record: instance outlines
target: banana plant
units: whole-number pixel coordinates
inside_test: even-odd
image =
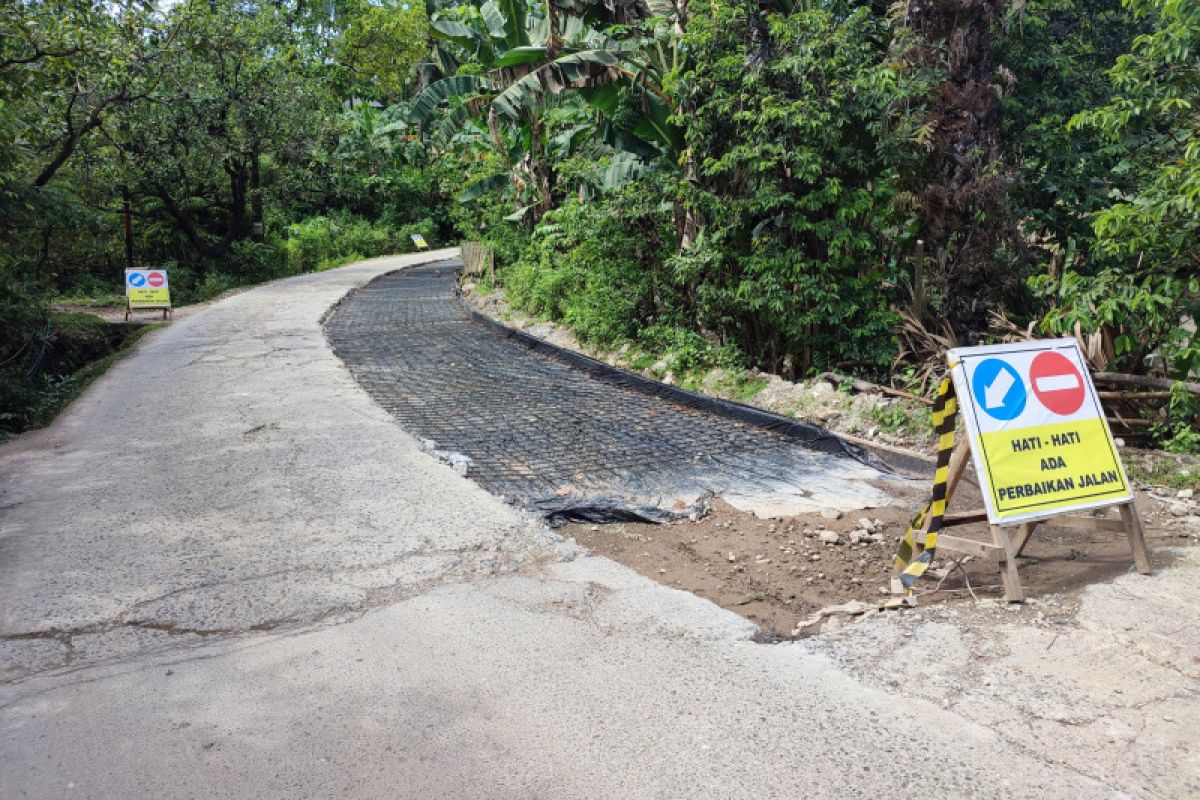
[[[615,39],[595,28],[596,10],[615,16],[610,9],[591,0],[548,0],[542,12],[530,15],[518,0],[489,0],[477,9],[461,9],[456,20],[437,15],[431,22],[432,36],[457,48],[462,57],[477,65],[478,74],[462,73],[432,82],[413,102],[408,121],[421,125],[434,143],[447,142],[446,127],[462,126],[468,118],[487,119],[494,138],[499,126],[511,127],[516,139],[530,145],[513,164],[511,185],[526,191],[531,185],[539,196],[530,206],[536,219],[549,207],[554,177],[544,157],[547,146],[542,116],[547,105],[569,91],[595,110],[597,121],[590,133],[613,149],[614,156],[594,181],[597,189],[611,189],[665,162],[674,164],[683,145],[681,129],[670,120],[675,108],[661,87],[663,77],[678,65],[677,41],[664,29],[659,36]],[[458,199],[469,200],[505,184],[492,174],[465,189]],[[625,15],[635,6],[631,3],[614,6]]]

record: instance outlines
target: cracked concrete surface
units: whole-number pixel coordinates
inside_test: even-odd
[[[1195,797],[1197,712],[1196,561],[1186,554],[1154,578],[1136,577],[1012,612],[995,606],[874,618],[818,639],[778,646],[756,645],[748,622],[693,595],[658,586],[614,562],[588,556],[426,454],[353,382],[320,335],[319,319],[347,290],[417,258],[379,260],[260,287],[176,320],[101,378],[53,427],[0,448],[0,797],[800,797]]]
[[[902,619],[879,617],[798,645],[806,653],[824,655],[867,685],[894,692],[907,701],[932,701],[969,721],[991,728],[1016,748],[1063,765],[1134,796],[1161,798],[1200,797],[1200,749],[1195,741],[1200,710],[1200,628],[1195,621],[1200,610],[1200,553],[1193,548],[1156,552],[1157,561],[1171,564],[1151,578],[1130,573],[1109,584],[1090,585],[1077,599],[1054,596],[1031,599],[1024,607],[1006,607],[990,601],[970,606],[922,609]],[[862,653],[872,648],[880,656],[864,660]]]
[[[342,618],[426,588],[447,576],[516,569],[536,553],[552,552],[554,539],[537,525],[512,513],[491,520],[473,510],[492,499],[466,481],[448,482],[453,472],[397,441],[407,440],[361,392],[330,352],[317,322],[340,294],[369,277],[419,259],[396,259],[268,286],[221,301],[150,336],[136,355],[121,362],[51,428],[22,438],[0,449],[0,570],[0,675],[19,676],[61,666],[74,666],[164,643],[171,637],[229,634]],[[371,430],[374,421],[390,436]]]

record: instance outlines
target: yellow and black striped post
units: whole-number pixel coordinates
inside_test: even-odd
[[[940,382],[932,414],[933,427],[938,438],[937,461],[931,500],[913,519],[901,542],[894,560],[894,577],[898,579],[905,597],[911,596],[913,586],[929,567],[933,559],[948,500],[949,464],[954,447],[957,415],[957,402],[951,378],[948,373]],[[914,557],[917,549],[916,535],[925,525],[928,516],[928,526],[921,552]]]

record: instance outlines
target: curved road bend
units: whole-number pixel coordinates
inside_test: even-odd
[[[655,584],[612,562],[588,556],[432,457],[356,384],[321,334],[321,316],[349,290],[419,259],[408,257],[373,261],[262,286],[200,310],[149,336],[50,427],[0,447],[0,798],[587,797],[1099,797],[1111,794],[1098,781],[933,702],[853,678],[841,664],[876,659],[879,644],[865,635],[836,662],[804,645],[755,646],[749,623],[703,600]],[[881,635],[893,626],[854,626]]]
[[[464,467],[466,474],[491,492],[547,515],[577,514],[607,517],[659,518],[691,509],[699,499],[718,494],[739,508],[779,515],[832,508],[847,510],[885,505],[893,499],[888,492],[912,487],[846,455],[849,448],[832,434],[810,426],[809,445],[799,439],[596,379],[575,367],[502,336],[469,317],[455,295],[458,262],[443,262],[385,275],[348,295],[329,316],[325,326],[334,350],[377,403],[394,415],[403,428]]]

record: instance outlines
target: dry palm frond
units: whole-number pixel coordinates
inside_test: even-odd
[[[998,342],[1007,343],[1029,341],[1035,338],[1034,333],[1039,321],[1035,319],[1024,328],[1020,327],[1007,318],[1003,313],[993,310],[989,312],[989,332]]]
[[[893,374],[899,374],[905,366],[915,368],[915,373],[908,379],[908,388],[916,393],[924,395],[929,394],[945,370],[945,351],[958,346],[958,340],[947,322],[942,319],[939,332],[932,331],[919,319],[906,309],[896,309],[903,322],[896,332],[900,347],[892,368]]]

